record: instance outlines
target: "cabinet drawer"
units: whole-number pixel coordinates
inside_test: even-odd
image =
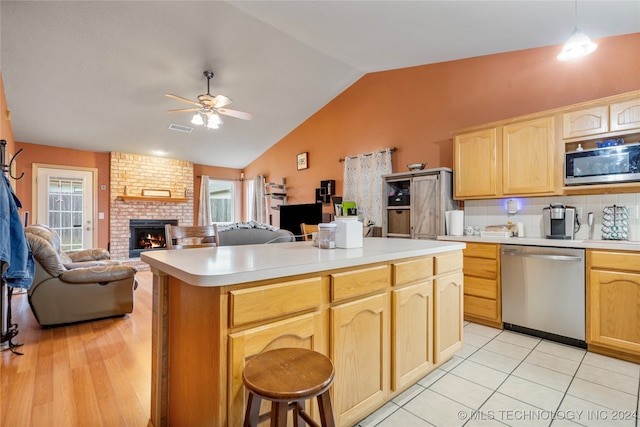
[[[496,260],[478,258],[468,257],[465,256],[463,260],[463,271],[465,275],[479,277],[494,280],[497,278],[497,264]]]
[[[411,233],[410,214],[410,210],[406,209],[391,209],[387,211],[388,219],[388,229],[387,233],[392,234],[404,234],[408,235]]]
[[[468,295],[464,295],[464,311],[465,315],[475,316],[493,320],[498,319],[497,304],[496,300],[486,299]]]
[[[484,279],[465,275],[464,278],[464,284],[465,286],[464,291],[465,295],[471,295],[491,299],[497,299],[498,295],[497,288],[497,284],[495,280]]]
[[[466,247],[463,252],[465,257],[472,257],[492,259],[497,259],[498,249],[498,245],[492,244],[466,243]]]
[[[367,294],[375,291],[387,288],[390,282],[389,266],[384,265],[341,273],[331,274],[331,301],[339,300]]]
[[[397,286],[407,284],[413,282],[430,278],[433,274],[433,257],[429,257],[409,261],[396,263],[392,265],[393,277],[393,284]]]
[[[588,252],[592,268],[598,268],[618,270],[640,272],[640,253],[632,252],[612,252],[596,250],[589,250]]]
[[[322,278],[313,278],[245,289],[230,291],[230,327],[275,318],[312,308],[327,300],[322,297]]]
[[[448,253],[441,255],[437,255],[435,258],[434,269],[434,273],[438,275],[449,272],[456,271],[461,269],[463,264],[463,260],[462,251],[458,251],[454,252]]]

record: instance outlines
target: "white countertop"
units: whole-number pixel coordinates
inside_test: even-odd
[[[500,237],[460,236],[438,236],[438,240],[443,241],[475,242],[478,243],[494,243],[520,245],[581,248],[598,249],[606,249],[635,251],[640,251],[640,241],[593,240],[566,240],[526,237],[516,237],[504,238]]]
[[[323,271],[433,254],[464,249],[465,243],[430,240],[394,239],[383,238],[365,238],[363,248],[341,249],[321,249],[312,246],[311,242],[304,242],[216,247],[178,250],[149,251],[141,253],[141,259],[152,267],[193,285],[200,286],[221,286]]]

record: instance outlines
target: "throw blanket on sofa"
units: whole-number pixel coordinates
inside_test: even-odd
[[[253,228],[266,230],[271,231],[277,231],[280,229],[277,227],[275,227],[268,224],[261,223],[254,221],[250,221],[248,222],[241,222],[229,224],[220,225],[217,227],[218,231],[226,231],[236,229],[251,229]]]

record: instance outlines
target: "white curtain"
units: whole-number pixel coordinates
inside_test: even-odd
[[[211,223],[211,208],[209,198],[209,176],[205,175],[202,175],[201,180],[200,193],[198,214],[197,225],[201,226],[210,225]]]
[[[249,220],[265,224],[268,223],[268,215],[266,206],[265,189],[265,180],[264,176],[260,175],[253,178],[253,194],[249,196],[252,198],[251,210],[249,214]]]
[[[392,173],[391,158],[391,149],[344,158],[344,178],[343,201],[355,201],[358,212],[358,216],[363,219],[367,218],[377,225],[382,224],[383,190],[383,184],[382,175]]]

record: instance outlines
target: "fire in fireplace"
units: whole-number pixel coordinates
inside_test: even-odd
[[[129,220],[129,257],[134,258],[139,257],[142,252],[151,250],[166,249],[165,228],[165,224],[177,225],[178,221],[173,219],[169,220],[135,219]]]

